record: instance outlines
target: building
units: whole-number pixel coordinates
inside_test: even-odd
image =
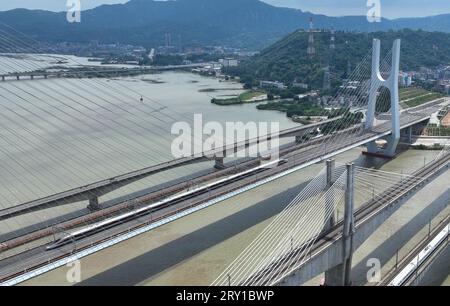
[[[297,95],[296,94],[295,99],[300,100],[306,98],[318,98],[320,96],[318,91],[310,91],[310,92],[302,94]]]
[[[412,84],[412,75],[411,75],[407,73],[400,73],[399,76],[399,84],[402,86],[406,87],[410,87]]]
[[[260,81],[260,87],[263,88],[270,88],[285,89],[288,87],[284,85],[284,83],[276,81]]]
[[[240,64],[239,63],[237,59],[230,58],[226,58],[224,59],[220,59],[219,62],[220,63],[226,68],[231,67],[236,67]]]
[[[296,82],[295,82],[291,85],[295,88],[308,89],[309,87],[309,85],[304,83]]]

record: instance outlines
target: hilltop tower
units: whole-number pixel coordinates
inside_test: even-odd
[[[170,47],[172,44],[172,40],[171,33],[165,33],[165,45],[166,47]]]
[[[333,29],[331,29],[330,47],[331,50],[334,50],[336,47],[335,34],[335,30]]]
[[[332,65],[333,59],[334,51],[336,47],[335,42],[335,32],[333,28],[332,28],[330,32],[331,33],[330,42],[330,50],[329,55],[327,59],[327,63],[325,68],[324,69],[323,89],[324,90],[329,90],[331,87],[331,83],[330,79],[331,71],[330,65]]]
[[[314,30],[313,24],[313,20],[311,16],[310,21],[309,36],[308,43],[307,54],[311,57],[315,56],[316,50],[314,46],[314,39],[313,28]]]

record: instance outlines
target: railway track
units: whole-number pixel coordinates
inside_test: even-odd
[[[132,207],[139,207],[153,201],[158,201],[173,194],[181,192],[194,186],[204,184],[212,180],[241,172],[258,166],[262,159],[254,159],[245,161],[236,166],[194,178],[188,182],[174,185],[158,191],[132,199],[126,200],[113,206],[105,208],[101,210],[70,219],[58,224],[57,230],[68,231],[82,225],[93,223],[108,216],[113,217],[121,213],[129,211]],[[296,157],[297,155],[312,152],[315,159],[317,152],[322,151],[326,152],[336,147],[339,149],[341,146],[316,147],[319,144],[333,135],[327,135],[325,137],[305,143],[294,145],[289,145],[281,149],[279,154],[281,158],[294,156],[295,161],[290,165],[298,163],[307,162],[313,158],[306,156]],[[55,225],[49,224],[46,228],[21,235],[21,236],[10,238],[0,246],[0,253],[20,246],[55,234]],[[342,131],[344,133],[355,133],[361,126],[355,126]],[[280,168],[280,172],[286,169]]]
[[[236,166],[213,172],[193,178],[187,182],[177,184],[134,198],[128,199],[115,205],[93,212],[88,213],[77,217],[73,217],[63,222],[58,224],[57,230],[68,231],[82,225],[93,223],[103,219],[107,216],[113,217],[121,213],[129,211],[133,207],[140,207],[150,202],[156,202],[172,195],[189,189],[195,186],[199,186],[220,178],[248,170],[259,165],[261,159],[253,159],[251,160],[242,162]],[[55,224],[50,224],[45,228],[39,230],[23,234],[19,236],[9,238],[0,245],[0,253],[20,246],[55,234]],[[280,158],[284,157],[310,146],[314,149],[314,145],[320,141],[314,141],[307,144],[291,145],[285,148],[280,151]]]
[[[355,228],[357,229],[360,225],[376,215],[385,207],[393,204],[408,195],[421,185],[422,185],[434,175],[439,172],[442,168],[447,167],[450,162],[450,154],[448,153],[441,158],[430,163],[425,167],[416,171],[408,178],[394,185],[385,192],[382,197],[377,197],[370,201],[356,210],[354,214],[355,218]],[[281,283],[282,279],[269,279],[273,282],[267,283],[267,278],[275,267],[283,266],[282,270],[285,275],[290,274],[300,267],[298,262],[291,263],[290,258],[304,254],[311,242],[314,242],[311,248],[304,257],[304,258],[316,256],[334,242],[339,240],[342,236],[343,226],[343,219],[328,230],[320,234],[315,241],[308,240],[301,246],[281,258],[264,269],[241,283],[240,285],[244,285],[245,283],[250,281],[259,285],[269,285]],[[420,177],[420,180],[415,180],[414,177]],[[300,265],[304,264],[303,261]]]
[[[148,220],[148,214],[138,215],[128,222],[118,225],[113,234],[107,236],[95,235],[95,242],[91,241],[77,244],[76,252],[79,252],[131,231],[144,227],[159,220],[165,219],[202,204],[211,199],[220,197],[248,185],[255,183],[266,178],[294,167],[299,164],[304,164],[315,159],[321,150],[325,157],[328,152],[332,152],[348,145],[355,139],[344,139],[338,144],[326,146],[312,146],[309,142],[308,147],[304,145],[300,145],[288,148],[283,151],[283,156],[289,156],[299,150],[304,150],[299,158],[293,159],[273,170],[259,172],[256,176],[250,175],[245,177],[241,177],[225,184],[218,185],[214,189],[186,200],[167,203],[159,208],[158,211],[151,212],[150,220]],[[47,264],[72,255],[75,250],[69,249],[62,250],[50,256],[46,256],[45,251],[45,246],[41,245],[26,251],[0,261],[0,283],[15,277],[26,271],[34,270]],[[120,207],[114,207],[116,214],[131,208],[128,202]],[[16,269],[7,269],[6,273],[3,267],[16,264],[17,261],[24,264]],[[29,258],[38,257],[32,264],[26,266],[25,264]],[[44,237],[51,235],[54,232],[48,231],[40,234]],[[96,221],[98,219],[93,216],[88,216],[88,220]],[[105,217],[105,211],[99,212],[99,217]],[[146,200],[141,201],[148,201],[151,196],[145,196]],[[350,132],[357,131],[353,127]],[[357,137],[364,138],[364,134]],[[35,235],[31,240],[38,238]],[[39,253],[45,254],[39,257]],[[127,227],[120,225],[127,225]]]
[[[265,171],[259,171],[257,175],[250,175],[238,178],[230,182],[218,185],[199,196],[190,198],[180,204],[179,201],[168,203],[151,214],[150,220],[142,220],[143,216],[137,216],[124,225],[132,222],[132,224],[122,228],[119,224],[113,234],[106,237],[96,237],[95,243],[77,243],[77,253],[104,242],[113,238],[146,226],[159,220],[165,219],[188,210],[204,203],[209,200],[223,196],[257,182],[263,180],[290,169],[316,159],[319,152],[323,151],[323,154],[338,149],[347,145],[354,140],[350,138],[342,141],[340,144],[325,146],[315,146],[314,144],[321,142],[323,138],[316,141],[289,147],[283,150],[280,155],[287,158],[288,162],[274,169],[269,169]],[[25,271],[31,271],[50,263],[73,254],[74,250],[68,248],[59,250],[54,256],[45,256],[45,245],[40,245],[0,261],[0,282],[4,282],[21,274]],[[38,256],[40,252],[44,254],[34,263],[27,266],[26,263],[29,257]],[[116,208],[115,214],[131,209],[129,204],[124,204],[121,209]],[[6,274],[4,268],[9,265],[14,266],[18,262],[22,265],[16,269],[7,269]],[[54,234],[51,230],[41,234],[45,237]],[[355,128],[348,128],[347,132],[354,133],[359,129]],[[98,212],[99,216],[105,218],[105,212]],[[89,216],[90,220],[94,221],[95,217]],[[294,155],[300,154],[300,157],[291,157]],[[256,161],[250,161],[250,165]],[[150,196],[144,196],[144,198],[150,198]],[[36,239],[35,236],[29,239]],[[142,198],[142,202],[147,201]]]
[[[432,262],[435,257],[435,254],[439,255],[442,250],[441,246],[445,246],[449,244],[447,239],[440,240],[437,245],[433,245],[432,251],[426,255],[426,257],[418,265],[414,265],[416,260],[420,253],[430,247],[430,240],[434,238],[445,229],[449,227],[450,219],[450,215],[443,219],[439,224],[432,232],[423,239],[393,268],[384,276],[381,282],[376,285],[379,286],[383,286],[394,285],[394,280],[399,277],[400,272],[405,274],[395,281],[395,285],[403,285],[411,283],[417,276],[416,272],[424,266],[428,266],[429,260],[430,258]],[[412,269],[407,273],[403,272],[413,263],[413,271]]]

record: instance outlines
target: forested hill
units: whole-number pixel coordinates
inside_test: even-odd
[[[401,70],[417,70],[422,66],[432,68],[441,65],[450,65],[450,34],[445,33],[407,30],[378,32],[370,33],[342,32],[335,32],[336,50],[330,51],[330,32],[314,32],[316,50],[317,54],[312,59],[307,55],[308,33],[297,31],[293,33],[262,51],[257,55],[244,62],[237,68],[227,71],[231,74],[240,76],[246,82],[261,80],[283,81],[288,84],[295,80],[320,87],[323,81],[324,68],[329,61],[332,76],[337,80],[346,76],[349,61],[352,70],[371,49],[373,38],[379,38],[382,43],[382,51],[384,55],[391,48],[393,41],[398,38],[402,38],[401,61]]]
[[[165,34],[170,33],[174,44],[186,46],[195,45],[218,45],[258,50],[269,45],[295,30],[301,28],[308,28],[312,16],[316,28],[334,28],[338,30],[371,31],[381,31],[408,28],[435,31],[450,32],[450,15],[443,15],[421,18],[387,19],[374,23],[368,22],[366,16],[353,16],[333,17],[301,11],[297,9],[276,7],[258,0],[183,0],[171,1],[131,0],[125,4],[105,5],[81,12],[81,23],[67,23],[65,12],[53,12],[34,10],[17,9],[0,13],[0,22],[7,24],[38,40],[50,42],[89,42],[94,40],[104,43],[127,43],[149,47],[165,45]]]

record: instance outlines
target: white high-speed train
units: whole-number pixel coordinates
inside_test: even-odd
[[[267,162],[257,167],[227,177],[203,186],[172,196],[162,200],[114,217],[98,222],[75,231],[58,239],[46,246],[46,250],[52,250],[77,240],[83,238],[112,227],[117,224],[125,222],[143,214],[148,213],[158,208],[171,204],[175,204],[201,193],[207,192],[212,188],[217,188],[228,184],[232,182],[265,170],[270,167],[276,165],[280,165],[286,163],[287,159],[278,159],[271,162]]]
[[[387,286],[402,286],[407,280],[416,270],[434,251],[447,237],[449,235],[450,227],[449,223],[439,234],[434,237],[430,243],[423,249],[420,252],[417,256],[415,256],[413,260],[398,274],[396,276]]]

